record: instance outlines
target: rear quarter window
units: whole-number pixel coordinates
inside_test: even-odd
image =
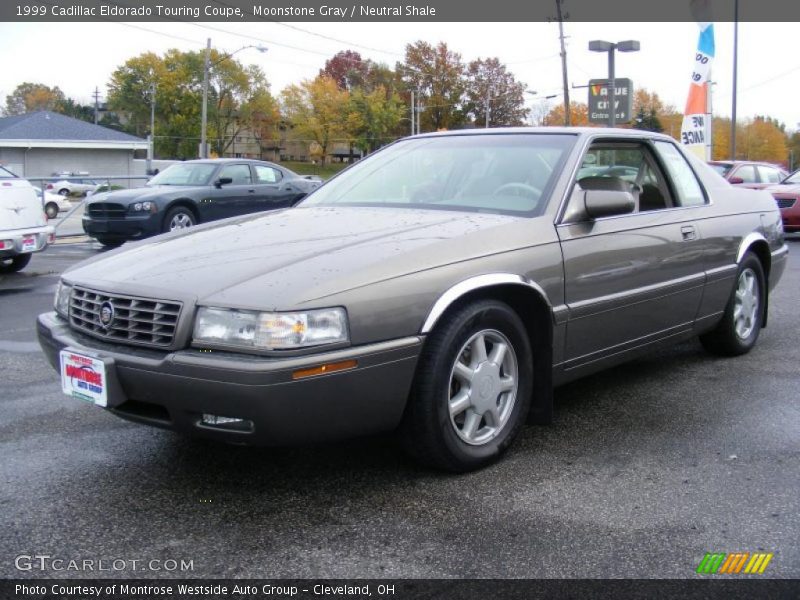
[[[677,206],[698,206],[706,203],[706,198],[702,188],[694,172],[685,158],[673,143],[668,142],[656,141],[655,146],[672,181],[677,195]]]

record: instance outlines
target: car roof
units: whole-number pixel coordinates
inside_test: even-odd
[[[587,127],[499,127],[497,128],[467,129],[426,133],[408,137],[421,138],[448,136],[478,135],[519,134],[545,134],[591,136],[627,137],[651,139],[655,138],[675,142],[674,138],[668,135],[644,130],[615,128]]]
[[[198,159],[183,161],[181,162],[188,164],[214,164],[237,163],[262,164],[273,166],[278,166],[273,163],[265,160],[244,158],[210,158],[208,159]]]
[[[715,160],[713,161],[708,161],[708,164],[717,165],[733,166],[746,165],[760,165],[772,167],[784,170],[786,170],[780,165],[762,161],[736,160]]]

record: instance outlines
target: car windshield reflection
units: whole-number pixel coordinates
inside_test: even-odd
[[[549,189],[569,149],[574,144],[575,136],[563,134],[510,134],[506,135],[471,135],[419,138],[398,142],[349,169],[309,197],[302,206],[333,206],[350,205],[406,207],[524,215],[537,215],[543,211]]]
[[[196,164],[186,164],[172,165],[151,179],[147,184],[149,186],[161,186],[165,185],[174,186],[197,186],[208,185],[211,177],[213,173],[216,169],[216,165],[212,164],[194,163]]]

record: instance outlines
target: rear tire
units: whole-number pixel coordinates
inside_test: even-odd
[[[14,273],[23,269],[30,261],[32,257],[32,254],[21,254],[10,258],[0,259],[0,273]]]
[[[70,190],[65,188],[58,191],[58,194],[62,196],[67,196],[70,194]]]
[[[57,204],[52,202],[48,202],[45,207],[45,212],[48,219],[53,219],[57,217],[59,212],[59,208]]]
[[[511,444],[523,426],[530,407],[533,376],[533,357],[530,343],[522,319],[507,305],[499,301],[485,300],[469,304],[442,318],[427,340],[421,355],[400,432],[406,451],[419,461],[437,468],[454,472],[464,472],[481,468],[496,460]]]
[[[735,356],[744,354],[750,351],[757,341],[764,318],[766,281],[760,260],[753,253],[747,252],[743,258],[737,271],[736,282],[721,320],[714,330],[700,336],[700,340],[705,349],[711,353],[723,356]]]

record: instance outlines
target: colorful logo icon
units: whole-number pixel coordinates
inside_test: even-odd
[[[759,553],[740,552],[736,553],[706,553],[697,568],[695,573],[702,574],[763,574],[767,566],[773,557],[774,553]]]

